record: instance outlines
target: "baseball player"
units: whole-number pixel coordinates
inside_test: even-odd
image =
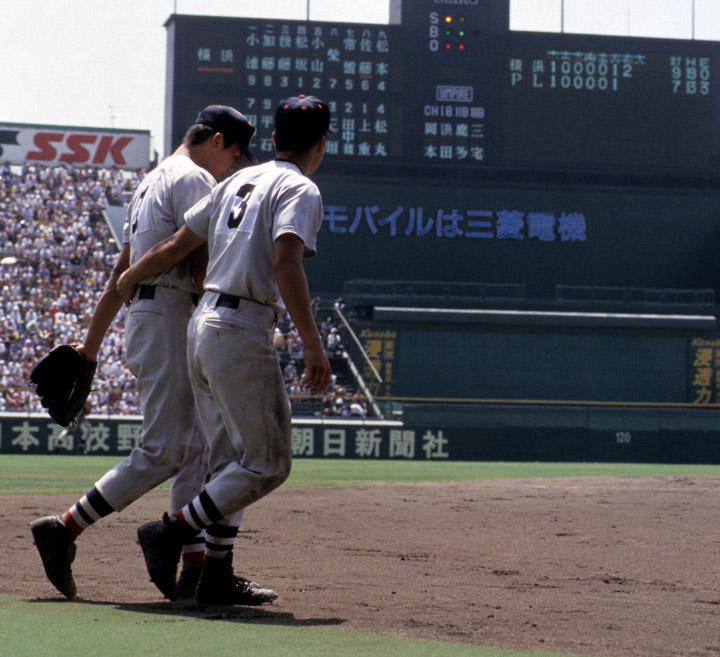
[[[316,171],[324,156],[326,133],[332,131],[328,106],[313,96],[297,96],[283,101],[276,110],[273,138],[277,155],[273,161],[240,171],[222,183],[185,215],[185,224],[176,234],[159,244],[119,278],[118,289],[125,299],[132,297],[135,285],[156,271],[162,271],[207,241],[209,253],[205,293],[188,327],[188,353],[190,376],[199,414],[209,445],[210,479],[198,496],[176,512],[140,527],[138,535],[152,582],[170,599],[178,595],[173,567],[184,541],[206,530],[206,558],[195,594],[199,604],[245,604],[245,581],[233,574],[232,553],[238,529],[233,516],[281,485],[289,475],[291,464],[291,426],[290,407],[273,338],[277,318],[287,309],[304,343],[304,386],[312,392],[321,392],[330,382],[330,367],[313,316],[302,258],[314,255],[324,212],[318,188],[306,177]]]
[[[137,289],[125,323],[128,366],[135,375],[143,414],[140,446],[102,478],[63,515],[38,519],[32,523],[32,533],[49,581],[65,596],[72,599],[77,591],[70,567],[76,552],[75,538],[100,518],[122,509],[170,477],[170,509],[177,512],[198,493],[207,476],[207,444],[196,424],[196,411],[187,371],[187,326],[203,284],[208,251],[199,247],[175,265],[143,281]],[[120,275],[150,248],[182,226],[184,213],[213,189],[217,181],[236,168],[257,162],[248,146],[255,130],[241,113],[230,107],[217,105],[204,109],[188,130],[180,147],[142,180],[129,204],[123,234],[123,245],[110,278],[93,313],[85,340],[77,349],[94,363],[106,332],[123,302],[115,286]],[[183,546],[183,568],[180,575],[180,588],[193,596],[204,555],[203,536],[195,536]],[[269,594],[263,593],[259,601],[265,601]]]

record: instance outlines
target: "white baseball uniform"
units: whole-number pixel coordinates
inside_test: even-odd
[[[243,170],[217,186],[210,196],[199,202],[185,216],[187,227],[208,242],[209,261],[205,283],[206,292],[190,323],[188,331],[188,356],[191,381],[199,414],[210,448],[209,465],[211,476],[204,493],[190,504],[202,520],[217,522],[246,507],[281,484],[289,473],[291,457],[291,412],[277,353],[273,346],[274,324],[284,309],[273,267],[273,242],[284,233],[294,233],[305,243],[306,255],[314,254],[323,215],[321,196],[316,186],[292,162],[276,160]]]
[[[187,325],[193,311],[198,292],[186,259],[159,275],[144,280],[127,313],[125,327],[128,366],[137,378],[137,387],[143,412],[142,444],[96,483],[96,487],[114,510],[119,511],[165,480],[171,477],[170,506],[173,513],[189,502],[201,489],[207,474],[207,445],[196,421],[196,412],[187,370]],[[216,183],[212,175],[184,155],[171,155],[143,179],[129,205],[122,240],[130,245],[130,263],[134,263],[151,247],[180,228],[186,211],[212,190]]]

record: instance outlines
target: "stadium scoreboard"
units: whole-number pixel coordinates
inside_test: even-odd
[[[414,0],[403,5],[396,23],[383,25],[173,15],[168,22],[168,77],[165,151],[172,151],[199,110],[211,103],[231,104],[245,113],[257,127],[254,146],[261,159],[269,159],[273,152],[271,137],[274,110],[281,99],[298,93],[315,94],[330,104],[338,134],[329,137],[323,176],[353,176],[381,180],[409,176],[413,179],[516,179],[517,174],[606,174],[711,178],[720,169],[718,46],[713,42],[520,32],[509,31],[509,3],[505,0]]]

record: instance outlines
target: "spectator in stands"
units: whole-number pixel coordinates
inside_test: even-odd
[[[356,401],[354,397],[350,405],[350,415],[354,416],[365,417],[367,414],[367,410],[363,403]]]
[[[299,382],[299,378],[294,378],[290,384],[288,390],[289,394],[296,397],[303,394],[303,389]]]
[[[327,337],[326,346],[328,354],[333,355],[337,355],[341,354],[343,350],[343,346],[341,342],[341,338],[338,329],[334,327],[330,329]]]
[[[287,364],[283,370],[283,374],[284,380],[288,383],[299,377],[299,375],[296,364],[293,360],[289,360]]]
[[[55,345],[72,339],[82,327],[117,250],[106,225],[99,219],[107,202],[105,192],[113,180],[129,181],[135,186],[137,179],[133,172],[25,164],[21,166],[3,165],[1,172],[3,184],[0,188],[0,286],[3,291],[0,307],[0,338],[7,367],[3,374],[2,404],[5,410],[22,411],[43,411],[35,395],[26,391],[29,370],[37,359]],[[98,372],[97,385],[102,385],[104,380],[102,363]],[[122,362],[122,354],[117,354],[118,361]]]
[[[273,345],[278,352],[282,352],[286,350],[286,339],[280,328],[276,325],[274,332]]]
[[[324,417],[331,416],[335,415],[335,396],[331,387],[323,396],[322,405],[322,414]]]
[[[299,335],[293,324],[291,322],[285,335],[286,341],[286,347],[288,354],[293,354],[297,352],[298,346]]]
[[[332,315],[328,315],[322,322],[319,327],[321,335],[324,341],[327,341],[327,338],[330,331],[334,326],[334,323]]]

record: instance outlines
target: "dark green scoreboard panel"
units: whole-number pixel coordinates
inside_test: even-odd
[[[720,194],[712,191],[671,193],[654,190],[640,192],[600,189],[540,189],[468,186],[441,188],[421,184],[340,183],[328,181],[322,185],[326,216],[317,257],[306,262],[306,270],[317,291],[331,292],[340,280],[381,279],[525,284],[529,298],[554,299],[556,285],[714,289],[720,276],[720,259],[716,254],[720,239]]]
[[[355,279],[432,280],[527,284],[529,297],[553,298],[555,285],[639,286],[658,288],[716,288],[718,266],[715,250],[720,222],[720,168],[718,44],[705,42],[514,32],[508,30],[508,4],[499,0],[479,0],[460,3],[417,0],[404,3],[399,24],[365,25],[278,20],[172,16],[168,23],[167,150],[176,145],[200,108],[212,103],[228,103],[246,113],[258,127],[254,147],[261,160],[272,158],[271,136],[274,108],[286,96],[303,92],[316,94],[331,104],[338,134],[329,138],[325,160],[316,176],[327,208],[317,261],[307,264],[312,289],[319,293],[341,293],[344,281]]]
[[[328,143],[326,170],[332,166],[332,176],[362,172],[364,177],[385,179],[391,170],[403,177],[404,166],[429,176],[479,178],[529,168],[637,173],[706,174],[718,171],[718,136],[713,128],[718,115],[717,43],[516,32],[508,31],[508,2],[501,0],[478,0],[460,3],[414,0],[404,3],[399,25],[365,25],[278,20],[173,16],[169,22],[168,134],[174,147],[200,107],[216,102],[232,104],[252,118],[258,129],[257,148],[268,158],[272,156],[271,133],[274,108],[284,96],[310,92],[330,102],[339,132]]]
[[[710,48],[691,45],[681,47],[672,42],[592,39],[569,39],[557,47],[546,38],[526,37],[524,43],[510,46],[506,52],[503,115],[503,163],[536,166],[569,166],[633,171],[644,170],[658,172],[678,170],[708,171],[714,169],[716,148],[713,131],[714,73]]]
[[[348,281],[421,281],[525,286],[516,312],[566,311],[557,289],[716,290],[720,276],[720,50],[711,42],[517,32],[509,31],[509,0],[404,0],[398,23],[383,25],[174,16],[168,21],[168,74],[165,152],[175,147],[200,109],[214,102],[233,105],[248,115],[257,127],[254,149],[262,161],[273,157],[271,137],[274,109],[282,98],[300,93],[315,94],[330,104],[338,134],[328,138],[325,160],[316,176],[326,208],[317,257],[305,263],[312,294],[341,296]],[[695,328],[583,325],[433,322],[394,317],[384,320],[375,313],[374,321],[358,322],[357,331],[383,382],[364,372],[375,396],[404,402],[408,422],[437,400],[427,413],[468,429],[468,442],[476,443],[478,427],[487,426],[485,458],[717,461],[717,439],[706,423],[680,440],[678,427],[689,427],[690,407],[716,408],[720,401],[720,336],[705,322]],[[599,417],[605,407],[661,407],[667,417]],[[559,455],[559,427],[588,449]],[[463,418],[449,398],[477,401]],[[520,407],[533,416],[513,431]],[[493,403],[511,406],[490,418]],[[607,437],[616,453],[599,447]],[[545,431],[547,450],[536,451]]]

